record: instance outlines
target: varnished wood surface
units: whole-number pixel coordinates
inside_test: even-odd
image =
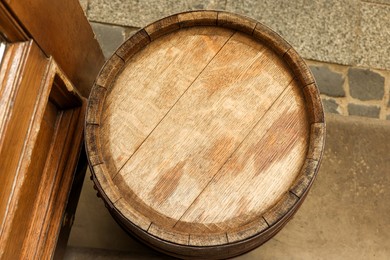
[[[1,68],[1,95],[2,113],[0,119],[1,124],[0,147],[0,180],[1,184],[0,195],[0,259],[50,259],[53,255],[62,220],[62,215],[64,211],[82,141],[82,132],[85,104],[69,81],[53,60],[46,58],[34,42],[11,44]]]
[[[104,67],[92,91],[86,119],[86,144],[95,182],[100,193],[113,213],[125,227],[158,249],[182,257],[222,257],[218,253],[222,247],[229,250],[223,257],[235,256],[269,239],[297,209],[313,180],[322,154],[324,130],[323,112],[318,93],[310,71],[296,52],[274,32],[253,20],[223,12],[202,11],[184,13],[165,18],[142,29],[120,47]]]
[[[59,1],[37,0],[0,0],[0,30],[5,33],[8,41],[24,41],[33,38],[48,57],[53,56],[56,61],[67,76],[83,96],[87,97],[93,84],[95,78],[104,62],[104,56],[78,0]]]

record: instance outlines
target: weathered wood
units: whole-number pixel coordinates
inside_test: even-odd
[[[268,225],[271,226],[275,224],[278,221],[292,209],[294,205],[298,201],[298,197],[293,194],[289,192],[286,192],[282,197],[278,203],[268,211],[263,216]]]
[[[311,126],[310,141],[310,145],[308,153],[307,158],[310,159],[320,160],[322,156],[324,146],[325,128],[325,124],[323,123],[313,123]]]
[[[166,34],[179,29],[180,27],[180,22],[177,15],[174,15],[167,17],[153,23],[145,27],[145,30],[151,39],[152,40],[154,40],[159,37]]]
[[[299,176],[295,181],[293,185],[290,190],[295,195],[300,198],[302,197],[304,193],[310,185],[310,183],[315,179],[313,178],[318,171],[319,163],[317,160],[310,159],[306,159],[305,163],[303,166]]]
[[[308,108],[308,110],[312,112],[309,114],[309,118],[311,123],[320,123],[324,122],[324,112],[321,107],[321,100],[318,89],[314,83],[312,83],[305,87],[304,88],[303,90]]]
[[[252,35],[256,26],[257,22],[256,21],[243,16],[231,13],[225,12],[218,12],[218,26],[226,27],[229,28],[237,30],[241,32],[248,33],[246,34]]]
[[[127,61],[136,53],[142,49],[144,47],[150,42],[150,38],[149,36],[143,28],[142,30],[141,30],[137,32],[121,45],[115,53],[126,62]]]
[[[306,66],[290,45],[267,27],[242,16],[217,11],[197,11],[174,15],[147,26],[145,30],[153,41],[148,41],[142,29],[139,34],[129,39],[105,65],[94,87],[88,107],[86,122],[86,147],[96,188],[115,218],[128,230],[156,249],[180,257],[223,258],[235,256],[262,244],[279,231],[299,207],[314,179],[323,150],[324,125],[320,118],[322,107],[314,80],[308,84],[311,75]]]
[[[124,64],[124,61],[118,55],[114,54],[113,55],[107,62],[100,72],[99,75],[96,80],[96,85],[108,89],[116,77],[118,73],[122,68]]]
[[[300,81],[302,85],[302,87],[305,87],[315,82],[314,78],[309,68],[306,64],[305,62],[293,48],[291,48],[287,50],[287,51],[283,56],[289,66],[296,76]]]
[[[215,11],[191,11],[193,12],[189,12],[178,14],[178,19],[180,23],[180,27],[184,28],[185,27],[200,26],[200,25],[204,26],[207,25],[211,26],[217,24],[217,17],[218,13]]]
[[[92,89],[90,98],[88,100],[89,105],[90,109],[87,112],[86,119],[86,123],[89,124],[93,124],[98,125],[100,124],[100,120],[103,103],[101,100],[104,100],[107,91],[106,88],[105,88],[98,85]]]
[[[257,23],[255,28],[253,32],[253,36],[266,44],[280,56],[284,56],[289,49],[291,49],[291,45],[288,43],[275,32],[266,26],[260,23]]]
[[[204,26],[193,30],[182,30],[177,32],[181,37],[169,35],[157,42],[153,42],[130,60],[126,66],[107,96],[105,109],[106,113],[100,115],[105,123],[101,127],[101,133],[105,136],[102,145],[104,150],[111,150],[110,156],[112,160],[108,159],[107,165],[112,171],[113,175],[122,168],[127,160],[178,100],[192,83],[203,69],[226,42],[233,32],[223,29],[209,32]],[[110,126],[120,124],[125,128],[119,135],[109,133],[115,129],[109,130]],[[167,59],[175,59],[174,63],[166,63]],[[197,45],[195,50],[191,44]],[[191,62],[197,58],[197,63]],[[127,95],[122,95],[125,90]],[[193,63],[192,67],[187,65]],[[159,52],[155,51],[160,48]]]

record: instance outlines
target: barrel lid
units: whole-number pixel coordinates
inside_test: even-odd
[[[166,252],[178,255],[195,255],[211,248],[231,247],[231,255],[243,252],[242,245],[248,243],[245,251],[267,240],[300,205],[314,178],[322,155],[325,131],[324,117],[320,96],[313,77],[304,61],[290,45],[274,32],[262,24],[246,17],[219,11],[193,11],[170,16],[153,23],[135,33],[114,53],[101,70],[90,95],[86,118],[85,134],[86,148],[93,177],[99,192],[112,213],[126,228],[152,245]]]

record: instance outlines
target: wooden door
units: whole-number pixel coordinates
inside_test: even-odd
[[[48,259],[53,258],[64,215],[82,145],[84,117],[86,100],[83,96],[87,96],[91,85],[103,61],[103,56],[90,27],[77,0],[67,1],[16,1],[8,0],[0,2],[0,63],[0,240],[0,259]],[[76,44],[79,40],[82,44]]]

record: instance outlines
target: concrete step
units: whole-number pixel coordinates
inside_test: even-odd
[[[327,114],[327,135],[325,152],[321,168],[317,178],[305,202],[294,217],[279,234],[262,246],[236,259],[390,259],[390,253],[390,182],[390,121],[353,117],[346,117]],[[66,259],[93,259],[86,256],[91,255],[96,259],[143,259],[150,259],[162,256],[128,236],[113,220],[92,187],[92,183],[89,179],[85,181],[70,238]]]

